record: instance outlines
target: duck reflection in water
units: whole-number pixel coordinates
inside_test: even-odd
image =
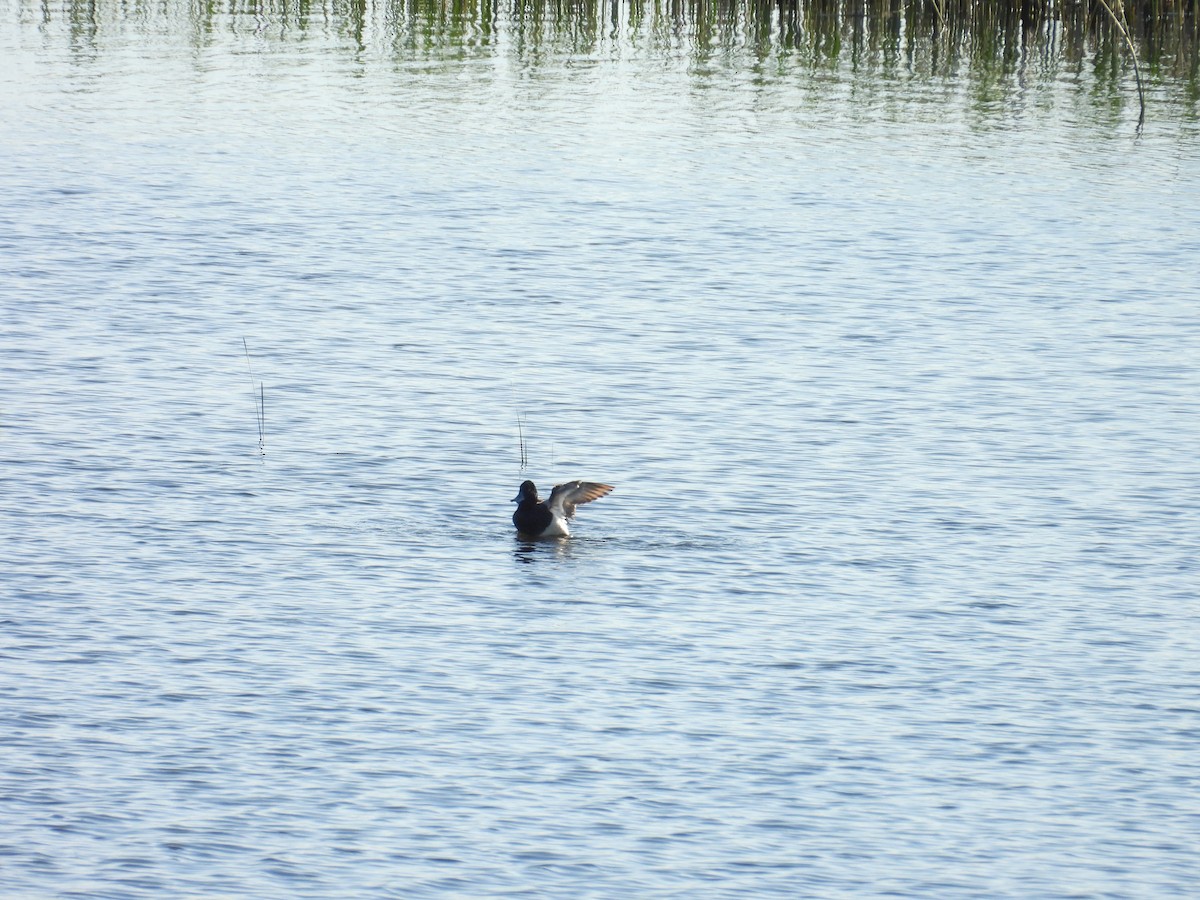
[[[514,558],[517,562],[529,565],[538,561],[555,560],[561,561],[573,557],[573,545],[575,541],[565,537],[542,539],[527,538],[518,534],[514,554]]]

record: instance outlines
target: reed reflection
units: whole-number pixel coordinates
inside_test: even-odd
[[[114,0],[68,0],[65,17],[86,34],[133,19],[190,22],[200,36],[221,29],[251,29],[260,36],[285,41],[332,29],[361,50],[376,48],[404,54],[483,51],[537,58],[537,54],[597,54],[621,49],[684,53],[699,59],[733,56],[763,60],[795,56],[813,65],[849,64],[856,67],[909,70],[944,76],[957,74],[963,65],[1013,74],[1032,65],[1043,68],[1092,60],[1098,69],[1122,72],[1129,64],[1124,32],[1101,2],[942,0],[638,0],[402,0],[236,0],[203,4],[188,0],[128,4]],[[1197,4],[1152,0],[1117,2],[1138,58],[1152,76],[1197,79]],[[58,8],[43,4],[26,8],[29,15],[51,21]]]
[[[952,83],[965,77],[975,91],[1007,90],[1085,72],[1112,84],[1125,99],[1134,77],[1181,91],[1186,102],[1198,101],[1198,5],[1158,0],[1110,0],[1119,6],[1102,7],[1102,1],[1014,0],[1005,3],[976,0],[489,0],[231,0],[202,4],[189,0],[126,4],[113,0],[68,0],[65,10],[74,46],[81,54],[101,51],[106,33],[119,34],[133,18],[159,29],[166,18],[191,31],[192,42],[204,47],[222,35],[252,34],[257,42],[321,42],[324,48],[405,61],[513,58],[524,68],[563,64],[564,59],[652,55],[695,67],[697,72],[750,71],[758,78],[782,77],[801,71],[835,70]],[[59,16],[59,7],[29,5],[24,12],[47,21]]]

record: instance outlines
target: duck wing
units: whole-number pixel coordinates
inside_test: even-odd
[[[552,512],[557,511],[569,519],[574,516],[576,506],[601,498],[613,490],[612,486],[601,483],[582,481],[572,481],[555,486],[546,502]]]

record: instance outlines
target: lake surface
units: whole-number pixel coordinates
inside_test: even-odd
[[[190,6],[55,8],[0,3],[0,721],[0,894],[16,898],[308,897],[1190,897],[1200,876],[1200,287],[1200,117],[1187,85],[1155,82],[1142,136],[1127,82],[1113,85],[1084,62],[945,76],[844,55],[819,65],[770,44],[709,47],[698,33],[624,21],[581,40],[569,19],[534,40],[512,20],[394,22],[385,6],[349,22],[335,7],[195,13]],[[512,534],[509,499],[527,476],[543,487],[577,477],[615,484],[612,495],[580,509],[570,540],[524,543]]]

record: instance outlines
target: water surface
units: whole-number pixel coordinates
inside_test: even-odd
[[[0,885],[9,897],[1191,896],[1197,879],[1198,539],[1200,164],[1195,113],[1182,86],[1162,83],[1141,138],[1127,91],[1078,64],[955,76],[737,46],[706,55],[692,30],[672,42],[628,26],[579,43],[565,18],[536,41],[504,15],[484,26],[333,14],[98,8],[90,19],[10,2],[0,19],[0,522],[5,546],[0,663]],[[523,543],[511,534],[509,500],[522,478],[606,480],[617,490],[581,511],[570,541]],[[261,383],[267,431],[261,456],[254,395]],[[517,418],[522,415],[530,465],[521,470]]]

